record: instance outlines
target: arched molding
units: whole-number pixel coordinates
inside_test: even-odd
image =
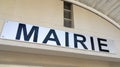
[[[120,26],[117,22],[110,18],[106,15],[95,9],[80,2],[76,0],[63,0],[69,2],[70,2],[76,5],[84,8],[87,9],[96,14],[108,21],[112,24],[119,29],[120,29]]]

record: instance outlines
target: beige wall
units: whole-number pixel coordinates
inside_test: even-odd
[[[95,66],[100,67],[110,67],[110,63],[102,61],[88,60],[76,58],[65,57],[59,56],[42,55],[34,54],[20,53],[16,52],[18,53],[14,52],[7,52],[3,51],[1,52],[0,50],[0,56],[1,54],[0,58],[0,62],[3,61],[1,62],[6,62],[8,64],[16,64],[21,65],[19,64],[23,65],[25,64],[26,65],[34,65],[38,66],[36,65],[41,66],[56,67],[97,67]]]
[[[116,51],[118,51],[114,54],[120,56],[120,30],[118,29],[107,21],[93,13],[80,7],[74,5],[73,7],[74,21],[74,28],[69,28],[63,27],[63,2],[60,0],[0,0],[0,33],[1,35],[2,28],[6,20],[9,20],[21,22],[25,23],[39,26],[48,27],[65,31],[77,33],[82,33],[94,36],[101,37],[114,40],[116,48],[117,48]],[[72,66],[75,67],[75,66],[80,67],[96,67],[97,64],[97,67],[118,67],[120,66],[119,63],[108,62],[106,61],[89,60],[74,58],[63,57],[57,56],[42,55],[26,54],[13,52],[9,53],[11,52],[0,51],[0,62],[10,63],[11,62],[21,64],[27,64],[40,65],[38,64],[58,65]],[[95,54],[97,55],[98,53],[93,52],[94,56]],[[1,45],[2,42],[0,42]],[[12,43],[14,43],[13,41]],[[19,44],[21,44],[20,42]]]
[[[74,6],[74,19],[75,29],[80,33],[90,34],[91,35],[103,38],[105,38],[109,39],[114,40],[114,44],[116,45],[113,45],[117,48],[116,50],[117,52],[115,53],[120,55],[120,47],[119,49],[120,45],[119,46],[120,42],[120,37],[119,33],[120,35],[120,30],[110,23],[104,19],[89,11],[77,6]]]
[[[60,0],[49,0],[51,1],[45,0],[33,0],[35,1],[31,0],[0,0],[0,18],[3,19],[17,21],[26,23],[36,25],[52,27],[50,26],[56,26],[56,27],[64,25],[62,24],[63,20],[63,8],[62,1]]]
[[[14,67],[42,67],[40,66],[45,67],[97,67],[95,66],[100,67],[119,67],[120,65],[119,63],[107,62],[103,61],[91,60],[84,59],[74,58],[68,57],[56,56],[44,55],[32,54],[26,53],[12,52],[4,51],[0,51],[0,66],[9,67],[7,66],[11,67],[9,66]]]

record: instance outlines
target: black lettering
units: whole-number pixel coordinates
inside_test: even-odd
[[[91,45],[92,50],[95,50],[94,43],[93,37],[90,37]]]
[[[65,32],[65,43],[68,48],[69,46],[69,33],[67,32]]]
[[[108,52],[110,51],[106,49],[102,49],[102,45],[103,46],[107,47],[107,44],[101,43],[102,41],[107,42],[107,40],[106,39],[98,38],[97,41],[98,39],[99,50],[104,52]]]
[[[85,36],[77,34],[74,34],[74,47],[77,48],[78,48],[78,42],[80,42],[84,48],[84,49],[88,49],[84,43],[86,40]],[[77,37],[81,37],[82,39],[83,40],[78,40]]]
[[[18,29],[16,37],[17,40],[20,40],[21,34],[23,29],[23,33],[24,39],[25,41],[29,41],[33,33],[34,33],[34,37],[33,42],[37,42],[38,34],[39,27],[33,26],[29,33],[27,35],[27,31],[26,26],[27,25],[20,23]]]
[[[43,43],[47,43],[48,41],[49,40],[54,41],[58,44],[56,45],[61,45],[56,34],[55,30],[51,29],[50,29],[49,33],[48,33],[43,42]],[[53,33],[54,38],[50,38],[50,37]]]

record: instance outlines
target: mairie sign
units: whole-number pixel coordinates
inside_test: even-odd
[[[79,34],[68,32],[58,30],[54,29],[47,28],[43,27],[40,27],[32,25],[21,23],[16,22],[12,21],[7,21],[4,26],[3,29],[2,33],[0,37],[3,39],[17,40],[22,41],[33,42],[40,43],[42,44],[43,42],[46,46],[46,44],[50,45],[59,46],[73,48],[77,48],[79,49],[90,50],[104,52],[113,53],[113,49],[112,44],[113,46],[113,41],[108,39],[98,37],[94,36],[90,36],[85,34]]]

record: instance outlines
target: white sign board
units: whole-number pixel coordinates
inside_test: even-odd
[[[103,52],[107,52],[112,53],[114,52],[112,47],[113,43],[113,41],[108,39],[96,37],[95,36],[91,36],[83,34],[79,34],[68,32],[61,31],[59,30],[53,29],[42,27],[35,26],[27,24],[21,23],[10,21],[9,21],[5,23],[2,33],[0,37],[4,39],[16,40],[23,41],[31,42],[42,43],[50,45],[59,46],[73,48],[77,48],[79,49],[90,50]]]

